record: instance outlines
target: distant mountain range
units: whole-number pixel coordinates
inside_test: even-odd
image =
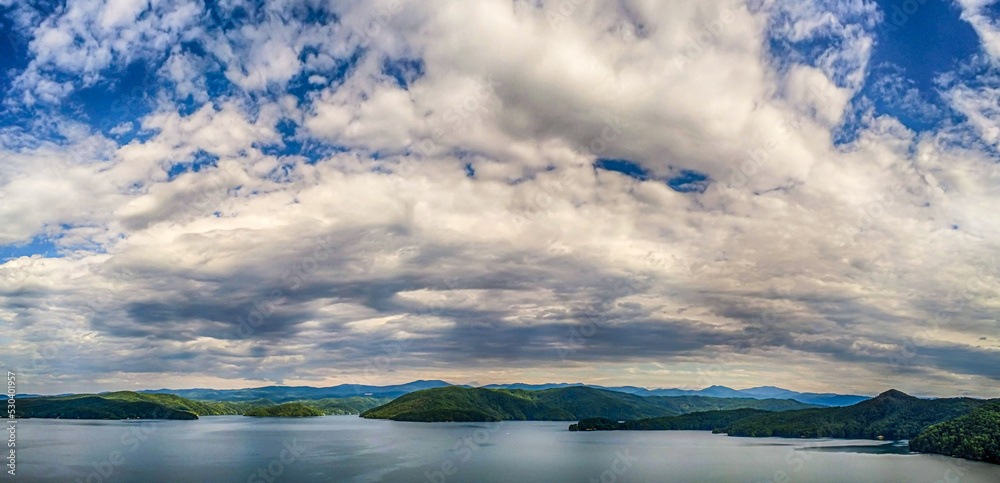
[[[791,399],[804,403],[825,406],[849,406],[871,398],[867,396],[834,394],[830,393],[802,393],[772,386],[764,386],[740,390],[736,390],[728,387],[715,385],[699,390],[669,389],[650,389],[632,386],[609,387],[596,385],[578,384],[550,384],[532,385],[526,384],[490,385],[482,386],[486,388],[539,390],[575,386],[585,386],[643,396],[704,396],[720,398],[786,399]]]
[[[193,400],[224,401],[250,401],[265,398],[278,403],[292,401],[360,396],[380,398],[394,398],[420,390],[451,386],[452,384],[439,380],[419,380],[404,384],[383,386],[345,384],[329,387],[295,386],[269,386],[256,388],[238,389],[164,389],[136,391],[142,393],[172,394]],[[765,386],[739,390],[717,385],[698,390],[674,389],[650,389],[633,386],[623,386],[611,387],[578,383],[536,384],[511,383],[481,386],[488,389],[510,389],[539,390],[583,386],[647,397],[652,396],[670,397],[677,396],[704,396],[720,398],[789,399],[808,404],[839,407],[852,405],[871,398],[867,396],[824,393],[803,393],[771,386]],[[23,397],[30,397],[35,395],[19,395]]]
[[[193,400],[227,401],[247,401],[265,398],[277,402],[362,396],[378,398],[394,398],[420,390],[453,385],[439,380],[419,380],[412,382],[398,385],[378,386],[351,384],[345,384],[329,387],[291,386],[271,386],[255,388],[224,390],[214,389],[161,389],[136,391],[142,393],[153,393],[172,394]]]

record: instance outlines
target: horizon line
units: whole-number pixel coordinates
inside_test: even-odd
[[[223,389],[208,387],[171,388],[166,387],[139,389],[120,389],[103,391],[91,393],[83,392],[65,392],[57,394],[23,393],[28,395],[49,396],[88,394],[103,394],[116,392],[173,391],[207,390],[218,391],[236,391],[258,389],[274,387],[326,389],[351,385],[381,388],[396,386],[402,386],[422,382],[440,382],[450,386],[462,386],[474,388],[488,388],[487,386],[519,385],[534,386],[554,385],[571,386],[588,386],[600,388],[615,388],[632,387],[650,391],[669,390],[690,391],[695,392],[702,391],[712,388],[722,388],[740,392],[754,389],[771,388],[794,392],[800,394],[827,394],[844,396],[875,397],[869,394],[853,393],[799,391],[769,384],[748,387],[740,389],[729,386],[714,384],[698,389],[694,389],[679,387],[658,387],[654,388],[629,384],[614,386],[580,382],[568,383],[564,382],[554,383],[528,383],[516,382],[483,384],[453,383],[440,379],[417,379],[407,382],[381,385],[354,383],[349,382],[326,386],[273,384],[247,387]],[[886,391],[896,389],[890,388],[878,393],[880,394]],[[954,396],[958,397],[969,397],[967,396]]]

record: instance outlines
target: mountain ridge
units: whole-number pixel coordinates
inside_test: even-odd
[[[337,398],[360,396],[380,398],[394,398],[420,390],[441,387],[473,387],[468,385],[452,384],[442,380],[417,380],[408,383],[380,386],[347,383],[328,387],[306,386],[282,386],[276,385],[251,388],[231,389],[196,388],[186,389],[146,389],[133,392],[148,394],[171,394],[193,400],[210,401],[239,402],[267,399],[279,403],[303,400]],[[869,399],[870,396],[828,393],[804,393],[772,386],[762,386],[745,389],[733,389],[725,386],[715,385],[701,389],[657,388],[653,389],[635,386],[607,386],[579,383],[553,383],[541,384],[512,383],[477,386],[488,389],[507,389],[540,390],[569,387],[587,387],[647,397],[652,396],[670,397],[679,396],[702,396],[723,398],[790,399],[807,404],[838,407],[851,405]],[[23,394],[17,396],[25,398],[44,396],[35,394]]]
[[[924,399],[915,397],[894,389],[890,389],[871,399],[846,407],[828,407],[767,414],[735,422],[721,430],[731,436],[767,437],[882,439],[899,440],[910,439],[916,436],[925,428],[931,425],[950,420],[968,413],[991,401],[964,397],[954,398]]]
[[[825,406],[848,406],[871,398],[870,397],[850,394],[822,393],[806,393],[794,391],[773,386],[762,386],[739,390],[719,385],[713,385],[703,389],[695,390],[672,388],[662,388],[652,389],[633,386],[605,386],[579,383],[531,384],[516,383],[512,384],[493,384],[480,387],[492,389],[515,389],[538,390],[562,387],[583,386],[644,396],[701,396],[725,398],[782,399],[791,399],[804,403]]]
[[[539,390],[449,387],[422,390],[402,396],[388,403],[361,413],[364,418],[425,422],[458,422],[514,420],[556,420],[567,421],[598,417],[620,420],[672,416],[698,411],[747,408],[779,411],[819,407],[791,400],[740,398],[715,398],[703,396],[643,396],[583,386],[572,386]]]

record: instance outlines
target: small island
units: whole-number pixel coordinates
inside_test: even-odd
[[[286,403],[273,406],[257,408],[246,412],[243,416],[258,417],[307,417],[324,416],[322,412],[299,403]]]

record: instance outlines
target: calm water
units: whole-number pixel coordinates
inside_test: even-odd
[[[279,481],[547,482],[578,481],[830,482],[887,481],[970,483],[1000,481],[1000,467],[937,456],[908,454],[900,447],[872,441],[762,439],[734,438],[702,432],[567,432],[568,423],[528,422],[427,424],[366,420],[351,415],[301,419],[254,419],[237,416],[220,416],[191,421],[104,421],[22,420],[18,427],[17,481],[258,482]]]

